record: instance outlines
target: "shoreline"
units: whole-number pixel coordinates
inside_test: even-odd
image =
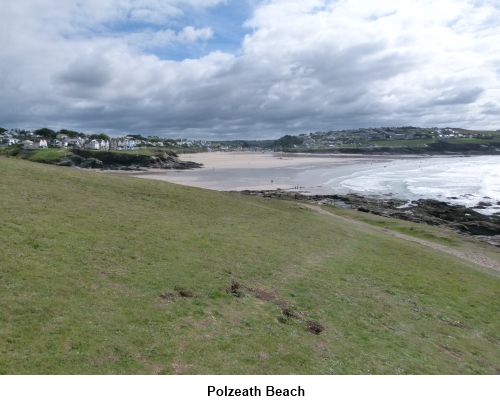
[[[353,155],[343,155],[333,154],[327,155],[305,154],[290,154],[278,152],[263,153],[259,152],[212,152],[208,153],[182,154],[179,158],[203,164],[202,168],[183,170],[163,170],[149,169],[142,171],[129,171],[121,174],[142,178],[164,181],[187,186],[211,189],[218,191],[241,191],[245,189],[259,190],[266,189],[292,189],[301,185],[288,182],[284,179],[280,180],[280,171],[289,170],[305,170],[313,164],[318,168],[333,169],[351,166],[357,164],[370,164],[388,163],[400,159],[415,159],[422,158],[421,156]],[[238,171],[243,172],[241,177],[250,176],[247,170],[256,171],[262,171],[267,170],[271,172],[265,182],[255,181],[253,185],[247,184],[236,185],[235,179],[225,184],[220,180],[213,181],[213,178],[223,173],[231,175]]]
[[[120,173],[140,178],[159,180],[181,185],[219,191],[245,191],[278,190],[309,195],[349,194],[353,193],[367,197],[415,200],[420,198],[444,201],[477,209],[479,213],[490,215],[500,213],[500,204],[490,204],[494,200],[500,200],[500,185],[495,175],[500,167],[494,158],[482,158],[463,156],[389,156],[384,155],[372,156],[318,156],[307,154],[289,156],[283,153],[214,152],[202,154],[186,154],[181,157],[202,163],[204,167],[191,170],[149,170],[145,171]]]
[[[326,183],[333,178],[339,178],[349,175],[358,170],[369,168],[385,170],[397,161],[413,162],[419,160],[450,159],[450,156],[388,155],[342,155],[290,154],[278,152],[263,153],[253,152],[214,152],[210,153],[183,154],[181,158],[203,164],[202,168],[182,170],[165,170],[149,169],[141,171],[128,171],[122,174],[141,178],[157,180],[188,186],[209,189],[218,191],[271,190],[283,189],[292,190],[299,190],[311,194],[326,194],[339,191],[330,189]],[[329,171],[333,175],[329,178],[324,177]]]
[[[485,215],[464,206],[432,199],[420,199],[409,202],[395,197],[385,198],[374,196],[368,196],[351,193],[344,195],[335,194],[325,195],[304,195],[303,193],[285,190],[263,190],[259,191],[251,190],[233,191],[235,193],[263,198],[272,198],[302,201],[321,206],[329,206],[350,209],[387,218],[392,218],[417,223],[421,223],[442,228],[466,237],[495,246],[500,248],[500,215]]]

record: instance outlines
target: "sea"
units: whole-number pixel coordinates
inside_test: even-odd
[[[170,173],[163,180],[181,184],[188,184],[216,190],[237,190],[254,189],[269,190],[279,188],[297,190],[305,193],[322,195],[355,193],[361,195],[385,198],[399,198],[409,202],[419,199],[433,199],[468,206],[485,215],[500,214],[500,156],[455,156],[451,157],[439,156],[397,158],[389,156],[382,157],[369,157],[349,163],[336,163],[335,158],[327,159],[322,162],[308,163],[307,158],[293,160],[297,162],[287,167],[259,168],[249,168],[190,171]],[[477,207],[481,202],[488,206]]]
[[[410,201],[420,199],[433,199],[474,208],[478,212],[488,215],[500,213],[500,157],[494,156],[476,156],[472,157],[439,157],[395,160],[390,162],[365,165],[356,168],[352,173],[348,173],[342,176],[334,176],[323,183],[322,188],[342,193],[351,192],[363,195],[386,196],[404,199]],[[481,203],[490,205],[482,208],[475,208]]]

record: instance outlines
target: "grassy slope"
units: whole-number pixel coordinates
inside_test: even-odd
[[[33,151],[31,155],[27,159],[33,162],[53,164],[60,161],[62,157],[72,154],[66,149],[47,148],[49,149],[42,149]]]
[[[495,260],[500,261],[500,250],[484,243],[468,238],[462,236],[452,231],[449,231],[439,227],[434,227],[408,221],[401,220],[374,215],[354,210],[328,206],[323,208],[331,211],[338,215],[360,221],[383,228],[393,230],[411,236],[426,240],[456,249],[464,251],[470,251],[490,257]]]
[[[409,140],[389,140],[375,141],[372,143],[379,146],[396,147],[404,146],[415,147],[422,147],[430,143],[435,142],[435,139],[413,139]]]
[[[500,308],[500,278],[453,257],[371,230],[299,208],[295,203],[227,194],[126,177],[43,165],[0,157],[0,373],[184,373],[237,374],[412,373],[499,373]],[[285,318],[277,304],[256,298],[252,292],[238,298],[225,292],[232,280],[266,291],[275,291],[301,318]],[[163,299],[157,295],[180,288],[191,291],[195,297]],[[307,319],[323,324],[326,330],[318,336],[304,330]]]

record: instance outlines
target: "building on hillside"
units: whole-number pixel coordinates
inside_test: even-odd
[[[127,139],[125,142],[124,148],[126,149],[130,149],[131,150],[135,148],[135,141],[132,139]]]
[[[48,147],[48,145],[46,140],[40,139],[41,140],[30,141],[28,140],[24,141],[23,148],[26,149],[47,149]]]
[[[109,150],[110,148],[110,146],[109,141],[105,140],[100,140],[99,143],[99,149],[102,150]]]
[[[85,149],[98,150],[100,150],[100,142],[99,140],[91,139],[86,142],[84,146]]]
[[[78,138],[66,139],[68,145],[78,148],[84,148],[84,145],[85,143],[83,138],[79,137]]]
[[[9,146],[17,144],[20,141],[11,135],[6,135],[1,139],[0,144],[2,145]]]

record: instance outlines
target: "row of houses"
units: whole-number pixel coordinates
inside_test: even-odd
[[[58,148],[65,148],[70,146],[82,149],[99,150],[108,150],[112,149],[117,150],[131,150],[136,149],[135,141],[130,139],[111,139],[111,141],[99,139],[90,139],[77,138],[73,139],[52,139],[49,141],[43,139],[29,140],[25,140],[23,143],[23,148],[31,150],[36,149],[45,149],[49,147]],[[18,140],[14,138],[6,138],[6,140],[2,139],[2,144],[9,146],[17,144]]]
[[[136,144],[133,139],[123,138],[112,138],[108,141],[109,140],[97,139],[90,139],[92,140],[84,139],[79,137],[75,139],[68,139],[67,142],[75,147],[83,149],[98,150],[131,150],[136,149]]]

